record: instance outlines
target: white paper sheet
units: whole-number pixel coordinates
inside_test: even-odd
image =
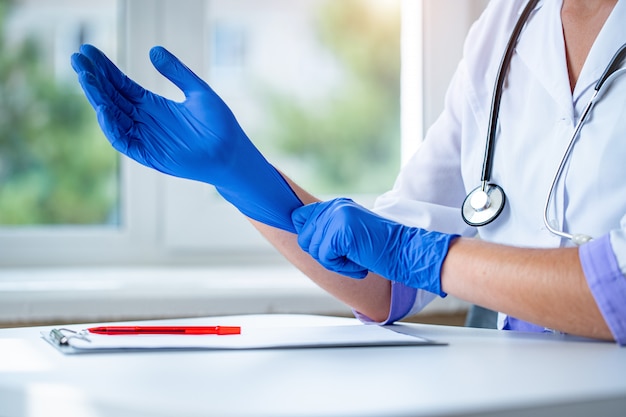
[[[242,327],[241,334],[235,335],[106,335],[82,333],[83,337],[68,337],[65,344],[61,344],[51,336],[49,331],[42,332],[42,337],[47,341],[65,353],[81,353],[110,351],[183,349],[188,350],[222,350],[300,348],[354,347],[383,346],[433,345],[438,343],[417,336],[398,333],[394,326],[360,325],[347,325],[345,326],[283,327],[273,328],[248,328]],[[82,329],[69,329],[78,332]]]

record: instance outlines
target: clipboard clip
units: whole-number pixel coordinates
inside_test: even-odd
[[[84,340],[90,343],[91,341],[87,336],[86,331],[76,331],[66,328],[55,328],[50,331],[49,336],[54,342],[61,346],[69,345],[69,341],[74,338]]]

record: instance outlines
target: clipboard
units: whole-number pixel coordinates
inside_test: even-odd
[[[83,329],[63,328],[54,328],[40,332],[43,339],[64,354],[84,354],[89,353],[158,351],[173,350],[237,350],[284,349],[350,348],[361,347],[422,346],[446,345],[411,334],[401,332],[403,326],[397,325],[382,326],[365,324],[355,325],[253,328],[242,328],[241,334],[235,335],[105,335],[93,334]]]

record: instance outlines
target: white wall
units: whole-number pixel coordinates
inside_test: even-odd
[[[489,0],[423,0],[424,47],[423,67],[424,75],[424,124],[425,130],[432,124],[442,110],[445,92],[448,84],[462,55],[463,41],[471,25],[479,16],[487,4]]]

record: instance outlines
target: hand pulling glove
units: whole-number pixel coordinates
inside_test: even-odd
[[[291,215],[298,234],[298,244],[325,268],[355,278],[364,278],[369,270],[395,282],[434,293],[443,297],[447,295],[441,288],[441,268],[451,242],[456,236],[405,226],[381,217],[348,199],[336,199],[330,201],[310,204],[297,209]]]
[[[87,98],[96,111],[99,123],[105,135],[115,149],[142,164],[173,176],[204,182],[214,185],[222,196],[247,216],[268,225],[295,232],[290,216],[292,211],[303,205],[281,174],[269,163],[247,137],[229,108],[208,85],[163,47],[154,47],[150,52],[150,59],[159,72],[182,90],[185,96],[184,102],[175,102],[146,90],[123,74],[101,51],[90,45],[82,45],[79,53],[73,54],[71,62]]]

